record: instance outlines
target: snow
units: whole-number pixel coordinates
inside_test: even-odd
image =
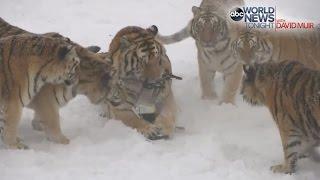
[[[196,49],[192,38],[177,44],[167,46],[167,52],[172,62],[174,74],[184,77],[183,81],[174,81],[173,89],[180,108],[178,124],[185,127],[185,131],[178,131],[172,140],[148,141],[134,130],[127,127],[119,121],[113,120],[105,120],[99,116],[100,108],[91,104],[84,96],[79,96],[69,103],[61,112],[63,133],[72,140],[69,145],[60,145],[47,141],[43,134],[32,130],[31,121],[33,114],[32,110],[25,109],[19,131],[25,143],[30,146],[31,150],[8,150],[0,145],[0,180],[9,180],[20,179],[29,180],[90,179],[101,180],[110,179],[114,180],[131,179],[167,179],[178,180],[182,179],[221,180],[278,180],[304,179],[308,180],[319,179],[319,165],[307,159],[301,160],[298,165],[299,171],[294,175],[274,174],[269,170],[270,166],[281,162],[283,157],[279,134],[270,114],[265,107],[252,107],[243,102],[240,96],[237,97],[237,106],[227,105],[217,105],[216,101],[200,101],[200,91],[196,57]],[[200,1],[173,0],[93,0],[89,1],[79,0],[32,1],[26,0],[1,0],[0,16],[9,22],[30,31],[40,33],[52,31],[58,32],[85,46],[95,44],[99,45],[105,51],[113,36],[119,29],[128,25],[136,25],[146,27],[156,24],[162,34],[172,33],[183,28],[192,16],[191,7],[200,3]],[[273,3],[277,5],[277,10],[283,8],[285,14],[289,17],[302,17],[308,19],[315,19],[319,17],[316,7],[317,0],[309,0],[300,5],[299,1],[282,0],[276,4],[275,0],[268,0],[264,3]],[[217,87],[221,92],[222,82],[222,76],[217,76]],[[292,8],[287,7],[287,2],[291,2]],[[298,11],[292,7],[300,7],[302,11]],[[250,4],[259,1],[250,0]]]

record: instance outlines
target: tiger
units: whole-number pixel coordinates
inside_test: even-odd
[[[28,147],[17,139],[17,129],[22,113],[22,108],[28,105],[45,84],[61,84],[72,85],[78,81],[78,75],[80,60],[76,52],[75,47],[67,43],[62,43],[51,38],[41,36],[21,35],[17,35],[0,39],[0,97],[1,113],[4,118],[4,125],[1,133],[3,142],[8,148],[17,149],[23,149]]]
[[[167,36],[165,36],[158,34],[156,38],[163,44],[170,44],[178,42],[190,37],[191,37],[195,40],[198,52],[198,63],[200,82],[202,92],[201,99],[215,99],[218,97],[212,85],[212,80],[214,79],[216,72],[222,73],[225,81],[222,97],[220,99],[220,103],[230,103],[234,104],[235,96],[240,84],[242,73],[242,66],[238,61],[231,56],[232,49],[231,48],[231,40],[236,38],[238,28],[238,24],[231,22],[229,18],[229,10],[235,6],[245,5],[243,0],[203,0],[200,7],[192,6],[193,17],[185,27],[177,33]]]
[[[269,62],[275,62],[280,61],[286,59],[290,59],[297,60],[305,65],[310,68],[320,69],[320,62],[318,58],[320,57],[320,33],[317,31],[296,31],[282,32],[278,31],[274,32],[270,31],[254,30],[246,30],[240,33],[240,35],[234,41],[232,47],[233,51],[233,55],[240,63],[244,64],[248,64]]]
[[[97,46],[90,46],[85,48],[73,42],[68,38],[56,33],[35,34],[14,26],[1,19],[0,20],[0,38],[18,35],[42,36],[54,38],[56,42],[67,43],[73,45],[80,59],[79,77],[79,81],[71,86],[67,86],[63,84],[45,84],[28,105],[27,107],[32,109],[35,111],[33,120],[32,121],[32,126],[34,130],[44,131],[48,140],[61,144],[67,144],[71,141],[61,132],[60,123],[59,109],[65,105],[78,94],[82,94],[88,97],[91,103],[98,104],[102,102],[108,92],[108,80],[110,79],[109,72],[109,58],[108,53],[97,53],[101,48]]]
[[[34,130],[40,131],[44,131],[45,134],[48,140],[60,144],[69,144],[70,140],[63,134],[60,125],[60,120],[59,109],[67,105],[69,101],[70,101],[78,95],[83,95],[87,97],[92,104],[103,104],[106,100],[108,96],[110,89],[110,84],[109,82],[111,78],[109,69],[110,69],[109,65],[101,62],[85,60],[81,59],[80,66],[79,80],[78,83],[72,86],[67,86],[62,84],[56,85],[51,84],[44,86],[41,90],[35,97],[28,107],[34,110],[34,117],[32,121],[32,126]],[[107,55],[101,53],[97,54],[102,57]]]
[[[121,120],[124,124],[135,129],[149,139],[154,140],[171,138],[175,129],[176,115],[177,108],[171,86],[171,79],[182,79],[172,74],[171,64],[164,47],[155,39],[158,29],[155,25],[146,29],[135,26],[129,26],[119,30],[109,45],[109,51],[112,62],[111,75],[116,81],[111,81],[112,86],[111,91],[112,96],[105,107],[105,113],[110,118]]]
[[[271,170],[276,173],[288,173],[290,174],[295,172],[298,159],[309,156],[313,159],[319,161],[320,157],[316,150],[319,145],[320,135],[320,81],[320,72],[310,68],[297,61],[284,60],[280,62],[268,62],[259,64],[243,65],[244,75],[242,82],[241,93],[245,101],[254,106],[267,106],[279,130],[281,138],[284,154],[284,162],[279,165],[272,166]]]

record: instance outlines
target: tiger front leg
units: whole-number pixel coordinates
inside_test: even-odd
[[[303,153],[301,145],[302,145],[302,142],[300,138],[294,135],[290,134],[284,130],[280,128],[279,127],[281,139],[283,148],[284,156],[284,161],[282,164],[276,165],[271,167],[271,170],[275,173],[280,173],[291,174],[295,172],[296,171],[296,167],[299,156]]]
[[[2,136],[3,142],[8,148],[13,149],[28,149],[28,146],[22,143],[20,139],[18,137],[18,126],[21,118],[22,112],[22,105],[19,100],[17,95],[16,97],[11,97],[6,105],[6,109],[4,113],[4,121],[3,132]]]
[[[60,124],[59,107],[59,106],[54,98],[54,94],[51,94],[52,90],[50,86],[46,86],[41,89],[41,90],[34,98],[30,106],[35,112],[35,115],[33,120],[32,123],[33,128],[36,130],[44,131],[48,140],[61,144],[69,144],[70,140],[65,136],[63,134],[61,130]]]
[[[60,107],[55,107],[48,103],[48,104],[40,106],[38,106],[34,108],[35,112],[35,118],[32,123],[33,123],[33,126],[37,124],[38,128],[42,129],[45,133],[48,140],[59,144],[69,144],[70,140],[62,133],[60,125],[59,108]]]
[[[215,71],[209,71],[205,64],[204,64],[203,60],[199,58],[198,63],[199,67],[199,71],[200,83],[202,93],[201,98],[205,100],[212,100],[217,98],[218,97],[217,94],[214,89],[212,84],[215,75]]]
[[[228,103],[235,104],[235,99],[237,92],[238,89],[240,85],[242,77],[242,69],[241,65],[237,65],[236,69],[230,74],[224,74],[224,78],[225,82],[222,94],[222,97],[220,101],[220,104],[224,103]]]
[[[162,109],[160,113],[156,119],[154,123],[161,131],[161,133],[163,136],[168,138],[172,136],[175,129],[176,121],[176,117],[177,109],[176,105],[172,91],[171,91],[169,95],[165,101]]]
[[[154,140],[161,139],[159,136],[160,132],[160,129],[155,125],[151,123],[146,121],[139,117],[133,112],[129,110],[124,110],[126,111],[121,110],[118,110],[114,108],[111,108],[112,113],[114,114],[114,118],[123,122],[125,125],[137,130],[140,133],[150,140]]]

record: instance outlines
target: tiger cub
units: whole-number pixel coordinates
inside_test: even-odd
[[[296,61],[284,61],[280,63],[266,63],[251,65],[244,65],[243,69],[245,73],[242,82],[241,94],[243,95],[244,100],[252,105],[264,105],[268,107],[279,130],[281,138],[284,154],[284,161],[282,164],[273,166],[271,168],[273,172],[286,173],[294,173],[296,169],[296,165],[299,158],[307,155],[316,160],[320,160],[315,148],[319,145],[320,135],[320,72],[308,68]]]
[[[136,129],[146,137],[153,140],[171,137],[175,129],[176,115],[176,106],[171,86],[172,78],[178,78],[172,74],[171,63],[166,53],[165,48],[154,38],[158,31],[156,25],[146,29],[134,26],[129,26],[120,30],[113,39],[109,47],[109,51],[112,61],[112,78],[116,80],[109,83],[113,84],[111,91],[112,97],[109,104],[106,108],[109,117],[121,120],[125,124]]]
[[[0,99],[1,111],[4,117],[4,125],[2,135],[4,144],[10,148],[16,149],[27,148],[27,146],[18,141],[17,134],[17,128],[20,120],[23,107],[28,105],[45,84],[59,84],[64,83],[68,85],[76,83],[78,79],[78,73],[80,61],[74,47],[67,43],[63,43],[54,39],[40,36],[22,35],[12,36],[0,39]]]

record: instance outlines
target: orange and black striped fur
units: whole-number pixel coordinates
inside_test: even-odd
[[[48,139],[55,142],[65,144],[69,143],[69,141],[61,132],[60,124],[59,109],[63,106],[78,94],[83,94],[87,96],[92,103],[99,103],[103,100],[107,93],[109,76],[108,69],[108,62],[104,59],[108,59],[107,53],[103,53],[95,54],[100,48],[93,46],[85,48],[73,42],[68,38],[62,36],[57,33],[48,33],[41,35],[37,35],[11,25],[0,18],[0,38],[22,34],[26,35],[51,37],[56,41],[63,44],[66,43],[74,46],[77,53],[80,59],[79,80],[77,83],[71,86],[67,86],[63,84],[55,85],[57,84],[48,84],[44,85],[31,102],[28,107],[33,109],[35,112],[35,116],[32,122],[34,129],[40,130],[44,130]]]
[[[268,62],[278,62],[282,60],[289,59],[294,59],[305,65],[310,68],[320,69],[320,59],[319,61],[320,53],[320,34],[318,30],[310,31],[302,31],[274,32],[270,31],[254,30],[248,30],[240,33],[238,37],[236,38],[232,44],[233,50],[232,52],[234,57],[242,64],[248,64]]]
[[[320,135],[320,72],[308,68],[296,61],[284,61],[280,63],[266,63],[251,65],[245,65],[244,70],[245,74],[242,83],[242,88],[241,92],[245,101],[253,105],[264,105],[268,107],[279,130],[283,147],[285,161],[282,164],[270,167],[274,172],[289,173],[295,172],[298,159],[306,155],[310,155],[314,159],[319,160],[319,156],[317,156],[315,148],[319,145]]]
[[[4,116],[3,139],[4,143],[10,148],[22,148],[27,147],[17,140],[17,128],[21,115],[22,108],[28,105],[39,92],[42,87],[46,84],[58,84],[65,83],[70,85],[78,81],[78,72],[80,61],[78,56],[74,47],[67,43],[61,43],[61,42],[51,38],[41,36],[27,35],[17,35],[0,39],[0,97],[1,111]]]
[[[130,26],[122,29],[116,34],[109,47],[109,51],[112,61],[112,75],[113,79],[117,80],[118,85],[113,85],[118,89],[114,91],[120,91],[121,98],[121,102],[111,102],[107,108],[108,109],[109,117],[119,119],[127,125],[136,129],[148,138],[155,139],[162,137],[167,137],[171,136],[175,127],[175,116],[176,112],[175,103],[171,87],[171,79],[165,79],[164,77],[172,73],[170,61],[163,46],[159,42],[155,40],[155,36],[157,33],[157,28],[156,26],[146,29],[134,26]],[[146,97],[148,93],[153,95],[148,101],[157,101],[148,103],[157,106],[156,112],[151,113],[155,116],[155,120],[150,120],[154,122],[149,122],[144,118],[136,114],[132,109],[138,107],[140,105],[140,100]],[[146,88],[146,84],[150,85],[150,87]],[[120,84],[118,80],[122,82]]]

